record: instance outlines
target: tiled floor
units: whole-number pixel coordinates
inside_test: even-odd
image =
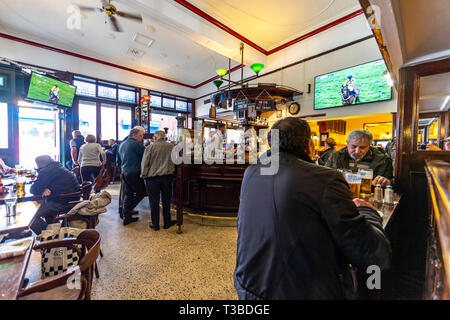
[[[149,228],[150,214],[148,198],[144,199],[137,208],[141,214],[138,222],[123,226],[118,214],[118,201],[119,185],[109,185],[107,190],[114,196],[107,212],[101,215],[97,229],[101,235],[101,247],[104,257],[98,259],[99,279],[94,278],[92,295],[92,299],[101,299],[105,300],[122,299],[238,299],[232,282],[236,256],[236,244],[237,234],[235,222],[210,220],[196,218],[184,215],[183,233],[178,235],[176,225],[166,230],[162,228],[158,231]],[[27,272],[27,276],[32,283],[40,278],[40,253],[34,253]]]
[[[107,189],[113,196],[113,201],[108,207],[108,212],[100,216],[100,222],[97,228],[101,234],[102,240],[101,248],[105,256],[98,261],[100,279],[94,279],[92,299],[237,299],[233,284],[233,273],[235,264],[237,231],[235,227],[225,226],[208,226],[200,224],[200,220],[184,215],[183,234],[176,234],[177,226],[166,230],[162,228],[157,232],[149,228],[150,216],[148,198],[145,198],[137,208],[141,214],[138,222],[123,226],[117,212],[118,201],[118,185],[112,185]]]

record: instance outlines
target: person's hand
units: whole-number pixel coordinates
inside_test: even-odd
[[[375,185],[380,184],[382,188],[383,187],[387,187],[385,186],[390,185],[390,180],[386,178],[381,176],[378,176],[374,178],[372,182],[372,185],[377,186]]]
[[[356,198],[354,199],[353,200],[353,201],[357,207],[369,207],[375,210],[376,211],[378,210],[370,203],[366,201],[361,199]]]
[[[428,151],[441,151],[441,149],[435,145],[430,143],[431,144],[427,144],[426,149]]]
[[[47,190],[46,188],[42,194],[42,197],[47,197],[51,195],[51,189],[50,191],[47,187]]]
[[[74,164],[77,166],[79,166],[79,162],[78,161],[74,161]]]

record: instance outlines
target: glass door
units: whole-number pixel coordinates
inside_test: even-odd
[[[19,107],[19,164],[25,168],[31,168],[35,167],[35,158],[40,155],[50,155],[55,161],[60,161],[60,127],[58,115],[58,109],[54,108],[40,107]]]

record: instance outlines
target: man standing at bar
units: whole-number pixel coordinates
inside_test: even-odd
[[[291,116],[274,123],[269,134],[269,140],[272,148],[271,137],[274,129],[279,131],[279,171],[273,175],[263,175],[261,169],[270,165],[257,164],[249,166],[245,172],[241,190],[238,223],[237,255],[234,282],[239,299],[340,299],[356,297],[356,285],[353,280],[349,264],[365,272],[369,266],[374,265],[383,270],[389,266],[391,257],[390,245],[384,234],[381,217],[369,203],[358,199],[353,200],[347,183],[339,172],[322,166],[315,165],[311,159],[313,151],[310,128],[306,121]],[[278,154],[271,154],[272,160]]]
[[[79,165],[78,160],[79,151],[81,146],[85,144],[85,139],[84,137],[79,130],[73,130],[72,135],[73,139],[69,141],[70,146],[72,161],[72,169],[74,165]]]
[[[130,132],[128,139],[120,144],[116,157],[117,166],[120,167],[122,175],[122,182],[124,185],[124,194],[123,207],[121,213],[121,217],[123,217],[123,225],[127,225],[138,220],[138,217],[132,217],[133,210],[146,195],[144,181],[140,178],[141,170],[141,163],[145,148],[143,144],[143,137],[146,130],[142,127],[134,127]]]
[[[177,222],[171,220],[170,206],[171,202],[173,173],[175,172],[175,166],[171,159],[171,153],[174,145],[165,141],[166,135],[164,131],[159,130],[154,133],[154,143],[148,146],[145,150],[141,165],[142,169],[141,174],[141,178],[145,179],[145,183],[150,201],[151,215],[151,222],[150,227],[156,231],[160,229],[159,220],[160,222],[160,197],[162,197],[164,229],[168,229]]]
[[[325,165],[328,167],[336,169],[362,169],[372,169],[373,171],[374,178],[372,182],[373,185],[381,184],[382,188],[390,184],[393,177],[393,172],[392,161],[387,154],[380,151],[376,148],[371,146],[373,138],[372,134],[368,130],[362,129],[351,131],[347,137],[347,146],[331,155]]]

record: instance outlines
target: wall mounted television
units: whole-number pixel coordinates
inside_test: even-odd
[[[67,107],[72,107],[73,102],[76,91],[76,87],[67,83],[54,78],[37,73],[33,72],[31,76],[27,97],[29,99],[45,102]]]
[[[387,69],[383,59],[381,59],[359,65],[325,74],[316,76],[314,80],[315,87],[314,92],[314,109],[316,110],[361,104],[388,100],[392,99],[392,88],[387,82],[385,75]]]

